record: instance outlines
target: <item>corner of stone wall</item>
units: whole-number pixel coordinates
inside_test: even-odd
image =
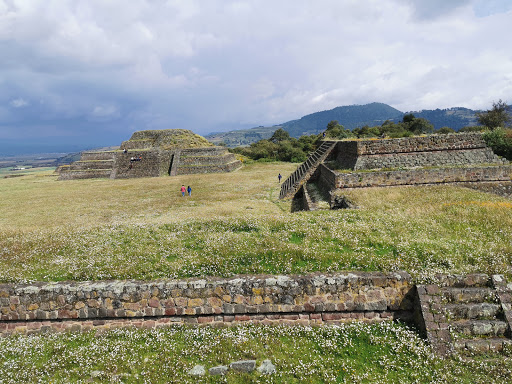
[[[415,295],[414,302],[414,308],[413,319],[422,337],[426,339],[436,353],[442,356],[446,356],[453,352],[452,339],[449,329],[447,320],[441,308],[441,293],[438,285],[428,284],[430,285],[417,285],[413,291]]]
[[[507,336],[512,339],[512,283],[507,284],[507,283],[503,275],[493,275],[491,278],[492,284],[496,291],[496,295],[500,302],[501,308],[504,314],[504,318],[508,325]]]

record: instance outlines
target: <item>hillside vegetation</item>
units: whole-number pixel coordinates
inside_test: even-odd
[[[223,143],[229,147],[244,146],[262,140],[270,138],[277,129],[282,128],[295,138],[305,135],[321,134],[325,129],[328,123],[333,120],[337,120],[341,125],[350,130],[366,126],[370,127],[379,126],[387,121],[396,123],[402,120],[407,113],[402,112],[386,104],[380,103],[372,103],[364,105],[341,106],[332,109],[313,113],[294,120],[268,127],[261,126],[256,128],[232,131],[207,135],[207,139],[216,144]],[[450,108],[448,109],[425,110],[412,112],[417,118],[428,119],[436,130],[446,127],[450,127],[456,131],[466,126],[475,125],[477,120],[475,115],[476,111],[464,108]]]

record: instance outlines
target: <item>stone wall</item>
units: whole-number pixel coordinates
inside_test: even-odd
[[[156,177],[165,175],[169,175],[170,162],[172,154],[168,151],[152,150],[133,150],[126,153],[118,152],[115,157],[114,168],[112,174],[112,178],[127,178],[150,177]]]
[[[54,330],[80,330],[128,325],[151,327],[169,323],[193,323],[232,324],[241,322],[306,324],[338,322],[354,320],[379,321],[397,318],[406,320],[412,317],[411,278],[406,272],[399,272],[390,274],[355,272],[354,273],[314,274],[303,276],[246,276],[228,279],[213,279],[162,280],[147,282],[133,281],[76,282],[0,285],[0,333],[7,334],[16,332],[27,333]]]
[[[500,159],[486,145],[479,133],[470,133],[466,134],[440,135],[394,139],[348,141],[338,142],[336,160],[339,167],[345,169],[362,170],[405,167],[406,168],[432,166],[483,164],[503,164],[507,162]]]
[[[388,186],[431,184],[466,182],[473,182],[510,181],[512,177],[512,166],[504,165],[500,166],[464,167],[449,167],[426,169],[414,169],[399,171],[381,171],[365,172],[335,173],[336,177],[335,184],[331,184],[329,189]],[[333,171],[321,168],[321,179],[325,184],[332,180]]]
[[[108,169],[104,170],[100,169],[98,170],[92,169],[94,170],[89,170],[69,171],[69,167],[65,168],[61,168],[59,175],[59,180],[74,180],[78,179],[99,178],[109,178],[111,174],[111,170]]]
[[[87,161],[92,160],[90,161],[101,160],[113,160],[116,152],[114,151],[92,151],[90,152],[82,152],[81,155],[81,161]]]
[[[357,151],[358,155],[366,155],[385,154],[400,153],[421,152],[435,150],[457,150],[483,148],[487,147],[480,133],[458,133],[460,134],[440,135],[435,135],[412,137],[393,139],[367,140],[356,141],[357,145]]]

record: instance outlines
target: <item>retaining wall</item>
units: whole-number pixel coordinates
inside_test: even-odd
[[[95,169],[91,170],[69,171],[69,167],[61,169],[59,176],[59,180],[73,180],[77,179],[100,178],[110,178],[112,170],[104,169],[97,170]]]
[[[336,161],[342,169],[364,170],[385,168],[438,166],[449,165],[487,164],[503,164],[508,163],[494,154],[487,146],[479,133],[469,133],[467,134],[439,135],[393,139],[366,140],[354,141],[342,141],[338,143]]]
[[[355,273],[314,274],[303,276],[245,276],[228,279],[213,279],[162,280],[147,282],[133,281],[76,282],[0,285],[0,331],[3,335],[14,333],[33,333],[45,331],[101,329],[129,325],[144,327],[153,327],[171,323],[207,323],[221,325],[249,322],[268,324],[277,323],[319,324],[354,320],[377,321],[396,319],[408,320],[412,317],[413,305],[411,277],[404,272],[386,274],[376,273],[354,272]]]
[[[489,166],[457,168],[458,167],[450,167],[427,169],[415,169],[399,171],[351,172],[353,173],[335,173],[335,184],[330,188],[352,188],[365,187],[388,186],[432,184],[466,182],[473,182],[510,181],[512,177],[512,166],[506,165],[500,166]],[[332,171],[321,168],[322,180],[332,180]]]

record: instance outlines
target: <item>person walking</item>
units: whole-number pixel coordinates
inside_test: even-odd
[[[184,185],[182,185],[181,187],[181,191],[183,198],[185,195],[186,189]]]
[[[279,184],[281,182],[282,176],[279,172],[278,178]]]
[[[187,188],[188,195],[191,196],[192,189],[189,185]]]

